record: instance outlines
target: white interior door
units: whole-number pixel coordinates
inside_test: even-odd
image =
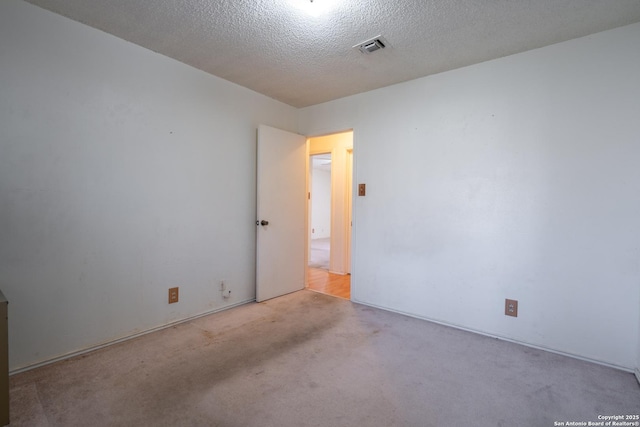
[[[256,276],[256,298],[258,302],[303,289],[305,285],[305,254],[307,171],[307,156],[306,137],[266,126],[260,125],[258,129],[257,154],[257,253]]]

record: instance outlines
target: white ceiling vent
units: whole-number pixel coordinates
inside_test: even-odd
[[[354,48],[358,48],[362,53],[368,54],[384,48],[388,45],[387,41],[380,35],[353,46]]]

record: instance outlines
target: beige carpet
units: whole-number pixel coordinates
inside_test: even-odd
[[[640,414],[640,387],[632,374],[378,310],[306,290],[260,304],[250,304],[118,344],[86,355],[10,377],[12,426],[320,426],[553,426],[555,421],[597,421],[598,415]]]

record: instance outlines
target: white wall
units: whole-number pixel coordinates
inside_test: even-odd
[[[640,23],[600,34],[300,110],[300,132],[313,135],[355,128],[356,183],[367,182],[367,197],[356,199],[353,294],[355,300],[628,368],[640,367],[640,198],[640,123],[640,83]],[[108,35],[17,0],[0,1],[0,287],[10,301],[10,362],[11,370],[255,297],[255,130],[259,122],[294,131],[298,112],[290,107]],[[507,318],[502,314],[504,298],[520,299],[520,318]],[[231,302],[223,301],[216,287],[221,278],[233,288]],[[167,306],[167,288],[178,285],[181,302]]]
[[[296,109],[19,0],[0,1],[0,287],[10,301],[10,366],[12,370],[255,297],[255,145],[257,124],[262,123],[289,130],[296,130]],[[180,303],[167,305],[167,288],[180,286]],[[223,301],[217,286],[223,278],[233,291],[230,301]]]
[[[311,205],[312,209],[311,217],[312,231],[311,238],[314,239],[326,238],[330,237],[331,225],[331,171],[324,170],[317,168],[311,168],[311,195],[312,201]]]
[[[299,130],[307,135],[354,128],[355,183],[367,183],[367,197],[355,197],[355,230],[352,296],[354,300],[630,369],[636,365],[639,335],[640,257],[640,86],[640,23],[584,38],[302,109]],[[518,319],[504,316],[504,298],[520,300]]]

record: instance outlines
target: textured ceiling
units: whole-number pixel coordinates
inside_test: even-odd
[[[27,0],[32,3],[114,35],[296,107],[307,106],[571,39],[640,21],[640,0],[313,0],[235,0]],[[383,35],[389,43],[388,48],[365,56],[352,46],[377,35]]]

